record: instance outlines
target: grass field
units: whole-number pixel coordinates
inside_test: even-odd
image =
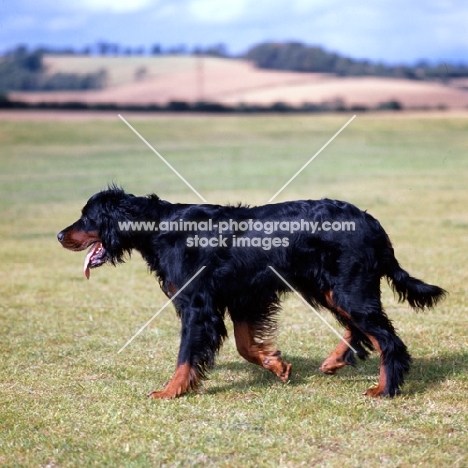
[[[278,341],[285,358],[293,364],[292,380],[286,384],[238,357],[232,339],[227,339],[210,378],[197,393],[172,401],[149,401],[144,394],[162,387],[173,374],[179,340],[179,324],[172,309],[165,310],[121,355],[116,352],[167,300],[139,257],[117,268],[104,267],[94,272],[89,282],[82,275],[83,255],[60,248],[55,233],[76,219],[85,200],[112,181],[137,194],[156,193],[170,201],[199,202],[198,198],[116,117],[83,119],[56,115],[50,117],[0,118],[0,211],[1,215],[0,318],[1,347],[0,384],[0,465],[12,467],[73,467],[77,466],[142,467],[152,466],[277,467],[319,466],[330,467],[467,467],[468,389],[468,327],[466,246],[468,239],[468,115],[359,115],[277,199],[330,197],[344,199],[368,210],[382,222],[394,243],[398,260],[413,274],[450,291],[449,298],[436,309],[419,314],[396,302],[387,284],[382,284],[384,304],[415,361],[400,398],[371,400],[360,394],[378,379],[378,356],[333,377],[322,375],[316,370],[338,339],[294,296],[285,300]],[[211,202],[264,204],[351,116],[347,115],[237,117],[239,116],[123,116]]]

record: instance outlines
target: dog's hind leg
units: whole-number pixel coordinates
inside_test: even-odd
[[[368,296],[359,300],[358,292],[364,290],[356,288],[355,294],[333,294],[335,310],[340,310],[342,314],[346,314],[346,318],[358,332],[358,357],[361,350],[365,351],[361,343],[369,348],[373,347],[380,355],[380,375],[378,385],[369,389],[363,394],[374,397],[387,396],[392,397],[400,393],[400,387],[404,381],[404,375],[409,369],[411,358],[404,343],[397,335],[391,322],[382,308],[379,291],[374,293],[368,288]],[[350,342],[354,346],[355,335]]]
[[[333,352],[324,360],[319,369],[322,372],[329,375],[334,375],[338,370],[347,365],[356,365],[356,362],[354,349],[358,357],[362,360],[366,359],[369,353],[363,346],[364,345],[372,350],[372,345],[368,338],[359,331],[352,323],[350,314],[345,311],[334,302],[332,290],[324,293],[326,306],[346,328],[345,333]]]
[[[392,397],[400,393],[400,387],[404,382],[404,375],[409,369],[411,361],[411,357],[406,346],[394,331],[390,322],[387,318],[388,325],[368,326],[369,332],[367,336],[380,355],[380,376],[377,386],[369,388],[363,394],[368,396],[377,397],[381,396]],[[378,322],[383,322],[380,316]]]
[[[248,322],[238,321],[234,321],[234,333],[237,349],[240,355],[249,362],[259,365],[275,374],[278,378],[284,382],[289,381],[292,365],[282,360],[280,350],[275,350],[272,344],[272,340],[266,340],[262,342],[257,342],[255,338],[256,332],[254,324]]]

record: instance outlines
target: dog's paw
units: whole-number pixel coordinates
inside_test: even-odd
[[[262,362],[263,368],[267,369],[276,375],[281,381],[286,382],[290,379],[292,365],[282,360],[280,351],[277,351],[265,358]]]
[[[396,396],[401,394],[401,392],[399,388],[398,388],[391,390],[386,389],[382,386],[381,385],[377,385],[377,386],[369,388],[369,389],[365,391],[362,395],[366,396],[375,397],[381,397],[392,398]]]
[[[288,382],[290,378],[292,368],[292,364],[284,362],[283,363],[283,372],[279,374],[278,373],[278,378],[283,382]]]
[[[327,358],[322,364],[319,369],[322,373],[329,375],[335,375],[338,370],[347,365],[347,363],[343,360],[339,360]]]
[[[165,389],[161,391],[154,391],[148,394],[148,398],[155,399],[163,399],[167,400],[176,398],[180,396],[180,395],[175,392],[167,391],[169,390]]]

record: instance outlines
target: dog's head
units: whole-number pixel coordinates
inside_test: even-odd
[[[81,251],[89,248],[84,264],[84,271],[86,278],[90,277],[90,269],[98,267],[107,262],[114,264],[124,261],[125,254],[131,252],[131,246],[125,243],[125,238],[119,228],[119,222],[131,220],[131,203],[136,197],[125,193],[121,188],[112,187],[94,195],[90,198],[82,210],[82,215],[78,220],[58,233],[57,238],[64,248],[74,251]]]

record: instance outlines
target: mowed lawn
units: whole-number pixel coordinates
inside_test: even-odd
[[[279,347],[293,366],[291,382],[283,384],[267,372],[243,361],[229,337],[209,378],[197,392],[173,401],[148,400],[145,393],[163,387],[174,371],[179,342],[179,323],[172,308],[166,309],[123,353],[116,352],[167,300],[137,254],[129,262],[117,268],[105,266],[93,272],[88,282],[81,271],[85,253],[72,253],[61,248],[55,234],[76,219],[87,198],[113,181],[134,194],[156,193],[167,200],[199,203],[198,197],[117,117],[32,114],[25,118],[14,114],[0,119],[0,334],[0,465],[28,467],[145,467],[149,466],[252,467],[413,467],[467,467],[468,389],[468,268],[466,260],[468,233],[468,115],[432,114],[421,115],[361,114],[279,195],[276,201],[326,197],[348,200],[378,217],[392,239],[400,263],[414,275],[449,290],[449,298],[434,310],[417,313],[396,301],[386,283],[381,283],[384,306],[415,359],[401,396],[394,399],[370,399],[360,394],[378,380],[378,356],[331,377],[317,371],[320,364],[339,339],[295,297],[287,297],[280,320]],[[344,125],[351,115],[191,116],[124,116],[209,202],[263,204]],[[322,315],[338,328],[326,311]]]

